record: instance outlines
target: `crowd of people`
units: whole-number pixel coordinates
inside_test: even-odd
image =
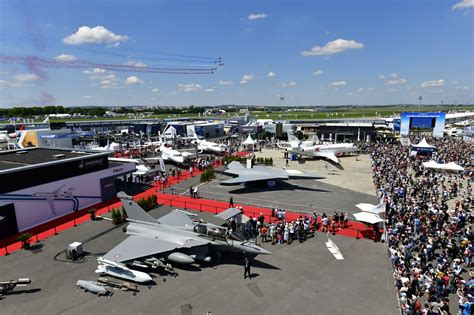
[[[386,203],[386,217],[387,239],[395,282],[403,315],[419,314],[449,314],[454,309],[453,300],[458,299],[459,314],[472,315],[474,275],[472,268],[472,256],[474,249],[472,242],[472,213],[473,206],[471,182],[472,178],[472,145],[461,140],[450,138],[435,139],[427,137],[428,142],[438,148],[433,154],[413,156],[409,147],[404,147],[398,142],[376,143],[368,145],[367,149],[372,155],[373,179],[379,198]],[[442,163],[455,162],[465,168],[465,173],[440,173],[423,168],[422,163],[432,159]],[[422,138],[411,137],[411,143],[418,143]]]

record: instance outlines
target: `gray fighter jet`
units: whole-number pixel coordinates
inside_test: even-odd
[[[238,184],[250,182],[262,181],[285,180],[295,178],[318,179],[323,178],[310,173],[303,172],[298,170],[283,169],[279,169],[261,166],[256,165],[251,168],[247,168],[237,161],[234,161],[229,164],[227,169],[222,172],[233,176],[235,177],[227,180],[221,181],[221,184],[225,184],[229,185],[234,184]]]
[[[122,192],[117,195],[121,200],[127,216],[128,225],[123,230],[130,236],[103,256],[102,260],[120,263],[131,263],[142,260],[150,262],[154,259],[163,259],[180,264],[191,264],[197,261],[211,262],[211,252],[232,251],[249,255],[268,254],[271,253],[249,241],[236,240],[229,236],[228,228],[210,224],[195,223],[182,211],[176,210],[157,219],[153,218],[128,196]]]

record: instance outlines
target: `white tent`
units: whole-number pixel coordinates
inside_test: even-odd
[[[371,224],[375,224],[383,222],[383,219],[382,219],[378,216],[372,213],[368,212],[359,212],[361,213],[356,213],[352,215],[356,218],[357,222],[358,221]]]
[[[249,134],[246,140],[242,142],[242,145],[248,147],[252,146],[252,150],[254,150],[256,142],[256,140],[253,140],[251,136],[249,135],[251,134]]]
[[[377,214],[377,215],[386,211],[386,204],[384,203],[382,203],[378,205],[374,205],[366,203],[361,203],[356,205],[354,205],[364,212],[368,212],[370,213]]]
[[[247,138],[242,144],[245,145],[253,145],[257,142],[251,138],[250,133]]]
[[[438,163],[432,160],[431,161],[422,163],[424,168],[439,170],[453,171],[457,171],[461,172],[464,171],[464,168],[454,162],[451,162],[446,164]]]
[[[410,145],[414,148],[425,149],[436,149],[436,147],[432,145],[428,144],[425,138],[423,138],[418,144],[414,144]]]

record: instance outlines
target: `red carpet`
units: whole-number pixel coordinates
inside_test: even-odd
[[[197,199],[186,196],[173,195],[155,192],[163,187],[170,187],[191,177],[189,171],[184,171],[180,178],[170,176],[165,183],[153,183],[154,187],[134,196],[135,200],[145,197],[152,194],[156,194],[158,198],[158,203],[178,208],[209,212],[216,214],[228,208],[228,202],[198,198]],[[88,209],[97,208],[96,214],[100,215],[111,211],[112,209],[121,207],[121,202],[117,200],[102,204],[100,208],[96,205],[65,216],[44,224],[28,231],[34,235],[31,240],[32,244],[64,231],[90,220]],[[372,238],[373,234],[372,229],[359,222],[350,221],[348,227],[343,229],[337,230],[335,234],[340,235],[357,238]],[[271,209],[262,207],[239,204],[233,206],[242,206],[245,215],[252,217],[259,216],[261,212],[265,217],[265,222],[272,222],[271,213]],[[0,248],[0,256],[8,254],[21,248],[20,242],[14,242],[15,238],[1,241],[4,244],[10,244]],[[303,214],[292,212],[286,212],[286,220],[295,220]],[[194,170],[193,176],[201,175],[202,171]],[[248,152],[238,152],[241,154],[248,154]]]

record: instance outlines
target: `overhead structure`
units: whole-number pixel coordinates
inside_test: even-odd
[[[357,221],[370,224],[376,224],[384,222],[385,221],[375,214],[368,212],[360,212],[353,214],[353,215]]]
[[[443,171],[459,172],[463,172],[464,168],[456,163],[454,162],[447,163],[443,164],[444,163],[438,163],[432,160],[431,161],[423,163],[423,167],[427,169],[431,169]]]
[[[436,149],[437,148],[433,145],[428,144],[425,138],[424,138],[417,144],[413,144],[411,145],[411,149],[412,151],[423,152],[428,152],[430,153],[435,151]]]
[[[378,215],[385,212],[386,210],[386,204],[384,203],[380,203],[379,205],[375,205],[367,203],[360,203],[356,205],[354,205],[362,211],[365,212],[372,213]]]
[[[280,169],[273,168],[261,166],[254,166],[250,168],[245,168],[240,162],[234,161],[229,164],[227,169],[223,172],[230,175],[234,176],[234,178],[222,181],[221,180],[221,184],[239,184],[243,183],[261,181],[282,180],[286,180],[294,178],[321,179],[322,177],[309,173],[303,172],[298,170]]]
[[[251,147],[252,147],[252,150],[256,149],[255,148],[256,140],[253,140],[250,134],[249,134],[246,140],[242,142],[242,146],[243,145],[248,148]]]

